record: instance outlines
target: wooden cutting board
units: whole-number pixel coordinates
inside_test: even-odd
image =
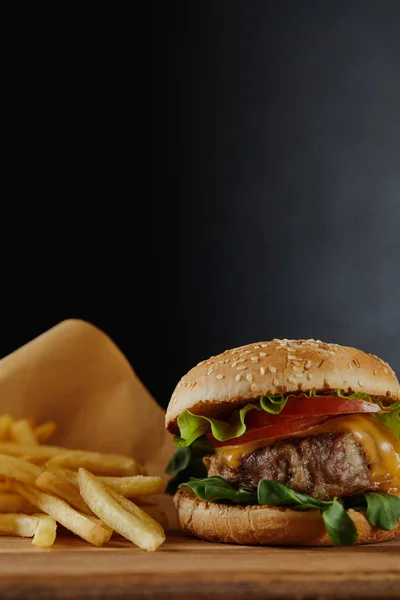
[[[31,539],[0,537],[0,598],[17,600],[22,599],[49,600],[86,598],[90,599],[123,599],[150,598],[166,600],[197,599],[217,600],[306,599],[374,599],[400,598],[400,540],[381,544],[348,548],[303,549],[263,547],[245,547],[204,542],[178,534],[168,535],[168,541],[156,552],[148,553],[136,548],[124,540],[115,539],[102,549],[95,548],[75,538],[59,537],[53,549],[39,549],[32,546]]]

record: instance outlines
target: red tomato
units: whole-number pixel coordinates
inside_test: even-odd
[[[335,416],[343,414],[360,413],[387,412],[378,405],[373,403],[357,399],[341,398],[337,396],[305,397],[290,397],[281,413],[277,415],[271,414],[264,411],[252,410],[246,416],[247,431],[241,436],[224,442],[219,442],[210,435],[209,437],[214,447],[238,445],[252,441],[287,435],[316,426]]]
[[[331,417],[313,417],[285,418],[276,424],[263,427],[249,429],[240,437],[221,442],[216,440],[211,434],[209,438],[213,446],[216,447],[238,445],[257,440],[266,439],[279,436],[283,436],[310,428],[320,424],[324,422]],[[279,416],[275,416],[277,419]]]
[[[342,414],[359,413],[384,412],[379,405],[369,402],[357,399],[349,399],[341,398],[337,396],[309,397],[305,397],[289,398],[280,415],[275,415],[262,411],[253,410],[248,413],[246,417],[246,424],[248,428],[258,428],[283,422],[289,418],[325,416]]]

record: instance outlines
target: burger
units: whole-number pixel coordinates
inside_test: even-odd
[[[400,534],[400,419],[399,382],[392,368],[378,357],[355,348],[314,340],[275,340],[233,348],[201,362],[181,378],[173,393],[166,412],[166,428],[175,436],[176,452],[166,470],[171,475],[166,492],[173,494],[180,525],[185,532],[209,541],[252,545],[341,546],[386,541]]]

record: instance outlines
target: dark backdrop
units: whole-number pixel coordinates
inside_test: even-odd
[[[3,59],[2,196],[0,351],[3,356],[59,321],[72,316],[87,319],[110,334],[158,401],[165,406],[180,375],[201,359],[235,345],[276,337],[312,337],[356,346],[384,357],[400,372],[400,235],[400,3],[396,1],[256,1],[215,0],[131,3],[130,13],[98,11],[77,52],[75,31],[62,58],[52,48],[38,61],[31,46],[18,57],[13,50]]]

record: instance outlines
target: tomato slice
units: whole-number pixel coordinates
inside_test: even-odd
[[[221,442],[216,440],[211,434],[209,438],[212,444],[215,448],[225,446],[239,445],[258,440],[281,436],[284,436],[310,428],[323,423],[332,417],[323,417],[307,417],[291,418],[286,417],[275,424],[266,426],[249,429],[240,437]],[[277,419],[280,415],[269,415]]]
[[[248,428],[258,428],[286,421],[288,417],[292,418],[325,416],[342,414],[361,413],[385,412],[379,405],[369,402],[357,399],[348,399],[335,396],[325,396],[321,397],[314,396],[310,397],[290,397],[279,415],[274,415],[263,411],[253,410],[248,413],[246,419],[246,424]]]
[[[336,396],[314,396],[312,397],[290,397],[280,414],[276,415],[263,411],[253,410],[248,413],[246,417],[247,430],[242,436],[222,442],[216,441],[210,433],[209,438],[214,447],[240,445],[253,441],[292,434],[318,425],[335,416],[343,414],[387,412],[378,405],[373,403],[357,399],[349,399]]]

